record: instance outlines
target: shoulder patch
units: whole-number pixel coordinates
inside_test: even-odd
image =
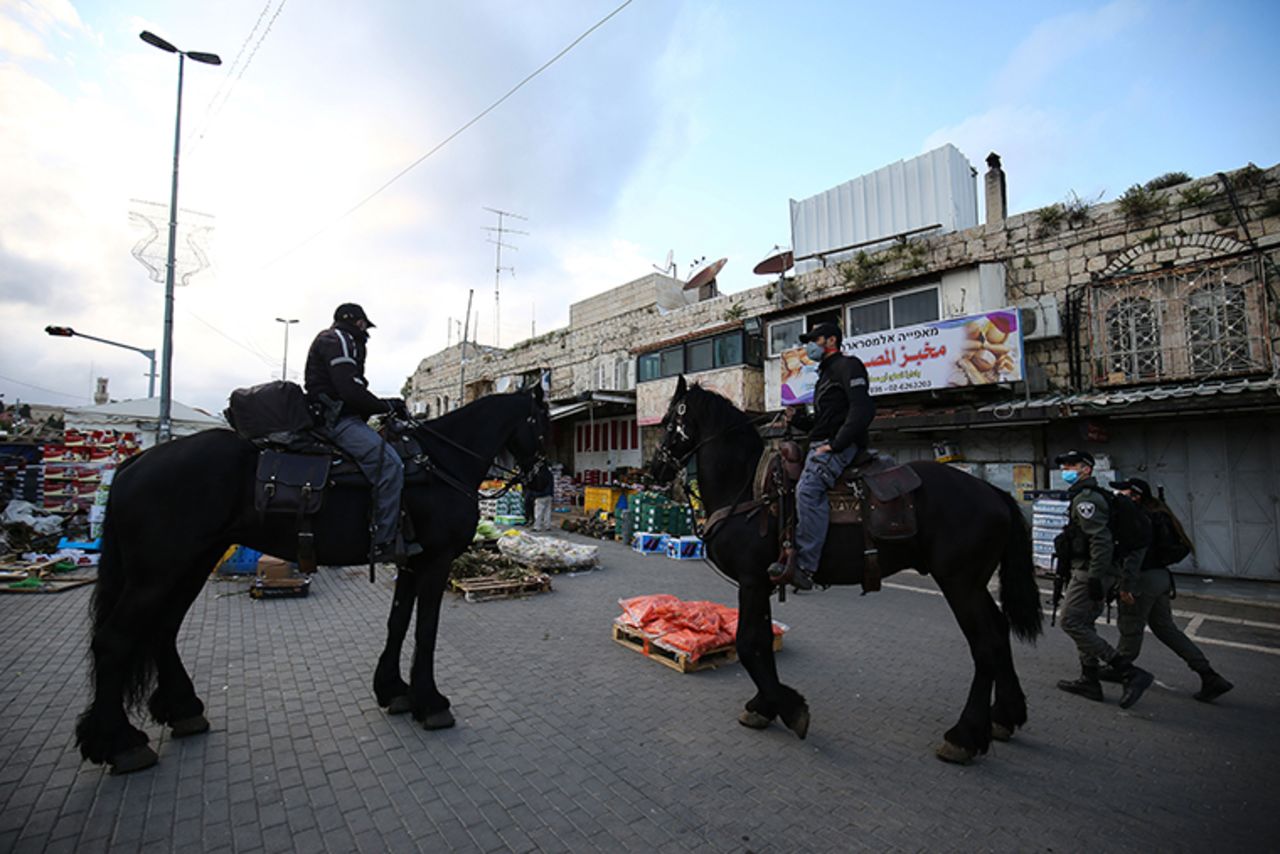
[[[862,378],[855,378],[850,381],[849,386],[852,387],[858,387],[867,385],[866,379]]]
[[[1094,516],[1096,509],[1096,505],[1088,501],[1084,502],[1080,502],[1076,507],[1077,511],[1081,518],[1086,519],[1090,519]]]

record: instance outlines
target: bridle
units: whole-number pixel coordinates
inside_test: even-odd
[[[549,465],[545,452],[546,435],[539,420],[538,400],[530,398],[531,407],[524,422],[534,428],[537,449],[531,461],[526,466],[518,463],[514,469],[491,460],[485,460],[481,455],[430,426],[428,422],[412,418],[407,419],[415,430],[428,435],[480,461],[485,462],[507,481],[505,486],[496,493],[484,493],[485,497],[491,499],[503,496],[517,486],[525,487]],[[470,498],[472,493],[451,476],[435,465],[424,452],[412,459],[443,479],[448,484]]]

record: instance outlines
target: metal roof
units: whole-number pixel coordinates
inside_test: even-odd
[[[1121,408],[1138,402],[1177,400],[1239,394],[1245,392],[1259,392],[1274,391],[1280,394],[1280,375],[1265,378],[1206,381],[1202,383],[1120,388],[1083,393],[1048,395],[1012,399],[979,407],[978,412],[989,412],[1018,410],[1030,407],[1076,407]]]

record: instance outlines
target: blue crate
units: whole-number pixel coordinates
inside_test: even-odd
[[[632,539],[632,549],[642,554],[663,554],[667,548],[667,544],[670,538],[665,533],[645,532],[636,532]]]
[[[693,560],[702,559],[704,555],[704,546],[702,540],[695,536],[669,537],[666,546],[666,553],[667,557],[678,560]]]
[[[256,573],[258,561],[262,553],[240,545],[236,550],[218,569],[219,573],[225,575],[247,575]]]
[[[73,541],[65,537],[60,539],[57,547],[59,550],[64,549],[77,549],[85,551],[99,551],[101,546],[101,538],[88,541]]]

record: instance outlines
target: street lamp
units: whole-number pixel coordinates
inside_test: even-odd
[[[145,349],[83,333],[77,332],[71,327],[50,325],[45,327],[45,332],[49,335],[55,337],[80,337],[140,353],[149,359],[150,363],[148,398],[155,398],[156,358],[155,349]]]
[[[169,440],[172,434],[171,405],[172,401],[172,337],[179,161],[179,152],[184,60],[188,57],[198,62],[217,66],[221,64],[221,58],[216,54],[191,51],[182,51],[167,41],[148,31],[139,34],[143,41],[168,53],[176,53],[179,58],[173,165],[166,273],[164,322],[162,356],[160,409],[157,440],[161,442]]]
[[[284,324],[284,355],[282,363],[282,381],[287,381],[287,366],[288,348],[289,326],[298,322],[298,319],[288,319],[277,317],[276,321]]]

